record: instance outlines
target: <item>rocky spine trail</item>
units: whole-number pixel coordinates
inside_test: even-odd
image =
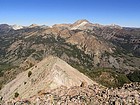
[[[96,84],[98,84],[97,83],[93,81],[77,70],[72,67],[62,60],[57,57],[49,56],[36,65],[28,70],[19,74],[16,78],[4,86],[4,88],[0,91],[0,95],[2,96],[4,101],[14,98],[16,93],[18,93],[21,98],[28,98],[35,95],[39,92],[42,91],[46,91],[58,88],[62,86],[64,86],[68,88],[81,85],[82,83],[86,83],[87,85]]]

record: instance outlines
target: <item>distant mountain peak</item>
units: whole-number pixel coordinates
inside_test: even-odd
[[[31,28],[39,26],[36,24],[31,24],[29,27]]]
[[[4,29],[9,28],[7,29],[11,28],[8,24],[0,24],[0,28]]]
[[[122,27],[116,24],[112,24],[108,25],[105,26],[112,28],[117,28],[122,29]]]
[[[10,25],[6,24],[0,24],[0,33],[4,33],[2,34],[9,32],[12,28]]]
[[[89,21],[85,19],[80,19],[82,20],[78,20],[73,24],[80,24],[84,22],[87,23],[91,23]]]
[[[16,24],[15,24],[11,26],[12,28],[12,29],[16,30],[21,29],[24,27]]]
[[[91,23],[87,20],[85,19],[81,19],[83,20],[79,20],[75,22],[72,26],[71,30],[80,29],[84,27],[86,25]]]

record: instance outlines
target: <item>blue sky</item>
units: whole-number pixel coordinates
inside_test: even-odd
[[[11,24],[28,25],[33,24],[31,23],[42,24],[51,25],[57,23],[72,23],[80,19],[86,19],[90,21],[90,22],[102,24],[113,24],[111,23],[117,24],[123,26],[140,27],[140,0],[0,0],[0,24],[5,23]]]

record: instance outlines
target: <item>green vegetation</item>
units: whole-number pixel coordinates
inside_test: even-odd
[[[65,40],[59,36],[56,38],[53,37],[53,35],[48,35],[48,37],[46,38],[42,38],[42,36],[33,37],[33,36],[28,39],[29,40],[25,39],[28,41],[30,40],[31,43],[38,44],[42,44],[46,47],[46,51],[43,50],[39,51],[35,51],[33,55],[31,56],[37,60],[42,60],[43,58],[43,56],[46,52],[52,55],[54,55],[60,57],[64,54],[65,54],[70,57],[70,59],[68,63],[75,63],[75,61],[79,63],[77,64],[83,65],[90,69],[93,67],[93,63],[92,65],[93,60],[92,58],[94,57],[87,54],[83,53],[85,52],[81,50],[76,47],[78,46],[70,44],[65,42]],[[71,59],[72,58],[74,59]]]
[[[140,71],[135,71],[132,73],[130,73],[126,76],[133,82],[140,82]]]
[[[0,71],[10,69],[14,67],[10,64],[2,63],[0,63]]]
[[[16,99],[19,95],[19,94],[17,91],[14,95]]]
[[[105,86],[110,87],[114,87],[121,86],[125,83],[131,82],[129,80],[129,79],[132,81],[139,81],[139,77],[137,74],[139,73],[135,73],[128,76],[115,72],[116,71],[112,68],[99,68],[101,64],[97,64],[98,68],[94,68],[93,59],[94,55],[85,54],[85,52],[77,47],[76,45],[73,45],[69,43],[66,43],[64,39],[59,36],[55,37],[55,36],[51,34],[49,35],[45,35],[48,37],[42,37],[41,35],[31,36],[25,39],[24,38],[21,40],[27,44],[28,42],[28,47],[25,47],[21,45],[19,48],[14,54],[17,54],[18,58],[22,58],[25,59],[31,55],[34,59],[40,61],[42,60],[44,56],[49,55],[53,55],[57,56],[61,58],[63,57],[67,58],[64,60],[67,62],[75,68],[89,77],[94,80],[100,83]],[[120,49],[120,47],[117,47],[113,54],[109,53],[105,51],[102,57],[110,57],[108,56],[122,57],[126,58],[124,55],[128,56],[133,57],[133,54],[129,52],[128,54],[127,51],[123,49]],[[9,69],[10,66],[6,65],[0,65],[0,76],[3,76],[3,70],[8,69]],[[40,43],[43,47],[43,50],[41,49],[37,51],[36,49]],[[125,59],[124,62],[126,64],[130,62],[131,58],[129,59]],[[32,73],[30,70],[28,73],[28,77],[29,77],[33,74]],[[29,68],[33,66],[33,64],[31,63],[29,63]],[[30,47],[34,45],[36,47]],[[88,32],[90,33],[89,30]],[[79,31],[78,29],[77,31]],[[131,66],[133,66],[132,64]]]
[[[86,75],[93,80],[96,81],[101,84],[107,87],[119,87],[124,85],[122,84],[129,83],[130,81],[127,77],[126,75],[118,73],[113,69],[111,68],[100,68],[92,70],[88,70],[85,68],[81,66],[77,65],[73,65],[74,68],[78,69],[78,70]]]
[[[76,45],[67,44],[65,43],[60,44],[63,46],[58,46],[53,48],[54,54],[56,54],[59,58],[60,56],[61,58],[62,54],[66,54],[70,59],[68,62],[68,63],[72,65],[75,64],[82,65],[87,68],[90,69],[94,68],[93,67],[93,62],[92,64],[93,60],[93,55],[92,57],[89,55],[84,53],[84,51],[83,51],[79,49],[78,49]],[[72,57],[74,59],[71,59]]]
[[[100,68],[102,69],[98,69],[93,71],[88,72],[88,76],[94,80],[100,83],[105,86],[110,87],[116,87],[123,86],[124,83],[129,83],[130,82],[128,78],[123,74],[120,74],[116,72],[112,69],[107,69],[109,68],[104,69],[106,68]]]
[[[28,77],[29,77],[33,74],[32,73],[30,70],[28,73]]]
[[[27,49],[25,53],[25,56],[29,57],[27,56],[29,56],[34,52],[36,51],[33,49]]]
[[[11,69],[16,67],[11,65],[12,64],[0,63],[0,76],[1,78],[6,70],[10,70]]]
[[[40,60],[39,61],[43,59],[43,57],[44,51],[42,50],[38,51],[36,51],[33,55],[32,53],[32,57],[36,60]]]
[[[0,90],[2,88],[5,83],[11,79],[11,77],[10,76],[6,76],[5,73],[7,70],[9,73],[6,75],[10,75],[9,74],[11,69],[15,69],[19,66],[14,66],[8,63],[9,64],[5,63],[0,63],[0,78],[1,76],[0,83]]]

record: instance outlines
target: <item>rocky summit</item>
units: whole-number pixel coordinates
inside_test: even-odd
[[[0,26],[0,90],[0,101],[1,105],[20,105],[24,104],[39,105],[97,105],[139,105],[140,99],[140,54],[140,28],[122,27],[118,25],[113,24],[109,25],[101,25],[96,23],[92,23],[87,20],[83,19],[75,22],[74,23],[56,24],[52,26],[40,25],[33,24],[29,26],[25,26],[2,24]]]
[[[129,105],[127,104],[134,105],[139,105],[140,103],[140,84],[138,83],[134,83],[136,84],[128,84],[123,86],[122,88],[110,89],[104,87],[96,84],[92,85],[88,85],[82,84],[79,86],[75,86],[68,88],[64,86],[48,91],[39,91],[38,94],[35,95],[28,98],[21,98],[20,95],[16,98],[6,101],[1,101],[1,104],[4,105],[43,105]]]

